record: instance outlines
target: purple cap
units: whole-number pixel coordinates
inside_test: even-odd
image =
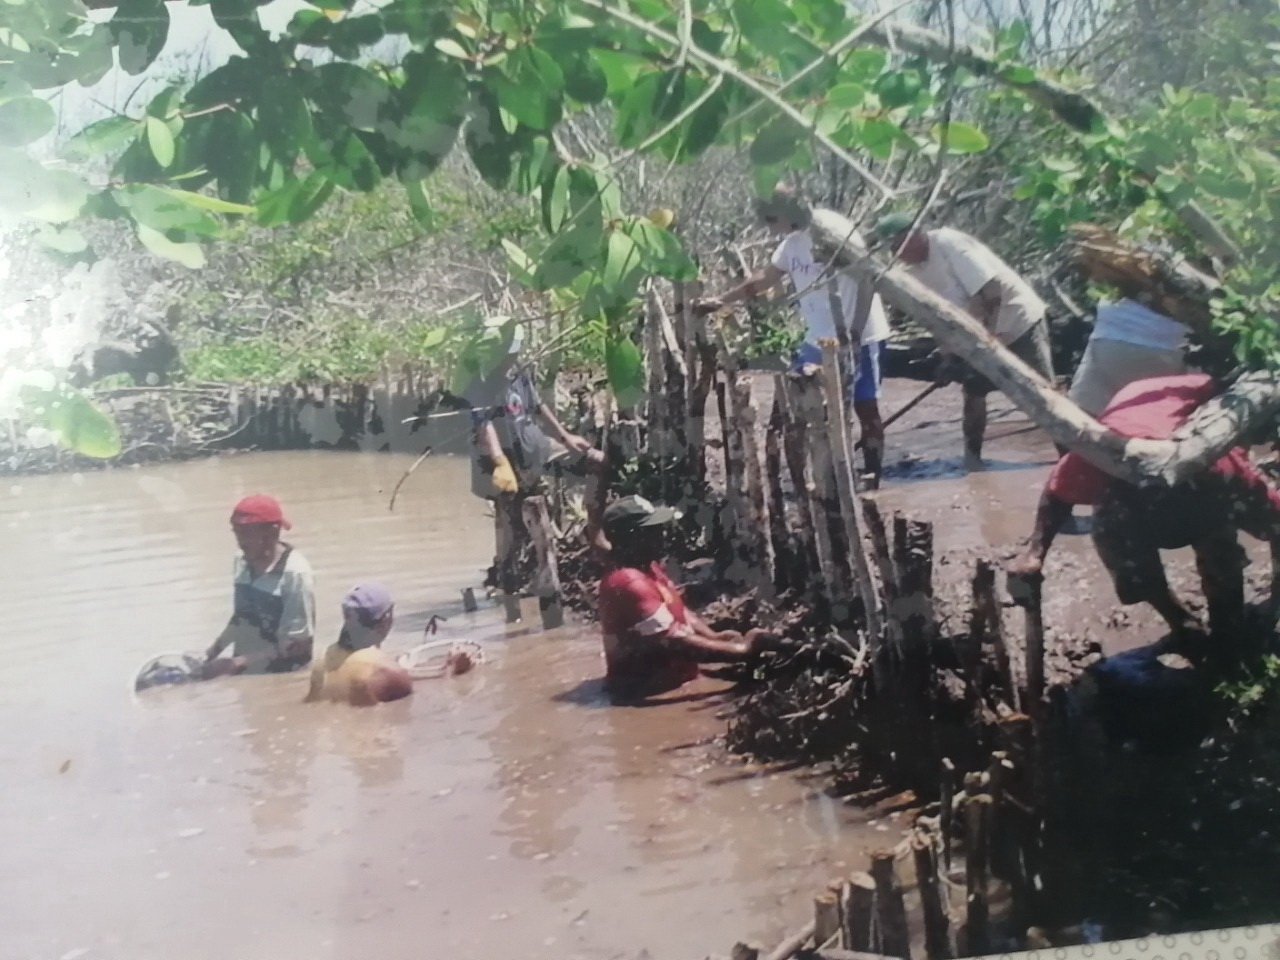
[[[344,598],[342,602],[343,617],[349,621],[354,620],[366,627],[371,626],[381,620],[392,610],[394,602],[390,590],[384,585],[377,583],[363,583],[352,588]]]

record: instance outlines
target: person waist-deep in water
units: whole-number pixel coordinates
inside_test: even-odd
[[[313,665],[307,702],[326,701],[347,703],[354,706],[368,706],[402,699],[412,694],[415,676],[381,647],[394,625],[394,601],[389,589],[381,584],[367,581],[352,588],[342,600],[343,627],[338,638]],[[466,652],[450,653],[439,676],[466,673],[474,664]]]
[[[686,606],[679,590],[662,569],[667,529],[681,516],[674,508],[654,505],[642,497],[632,496],[617,501],[604,510],[600,521],[610,544],[606,569],[599,586],[598,599],[606,672],[606,685],[616,700],[637,699],[672,690],[697,677],[700,662],[730,662],[748,659],[775,638],[756,628],[743,635],[735,631],[716,631]]]
[[[514,339],[502,362],[485,381],[473,384],[464,400],[471,405],[473,426],[472,494],[494,503],[497,545],[495,561],[486,583],[513,594],[519,588],[513,543],[524,535],[525,525],[522,512],[524,500],[542,491],[544,475],[549,464],[560,462],[569,473],[581,476],[594,476],[603,472],[604,458],[586,439],[568,430],[539,396],[531,371],[516,368],[521,341]],[[546,424],[553,436],[549,437],[540,424]]]
[[[1270,543],[1273,564],[1272,607],[1277,596],[1277,560],[1280,555],[1280,493],[1251,461],[1245,448],[1235,447],[1197,478],[1168,488],[1142,488],[1112,478],[1075,451],[1059,459],[1041,494],[1033,533],[1026,551],[1008,566],[1014,578],[1039,578],[1049,549],[1076,505],[1095,506],[1093,538],[1099,556],[1110,573],[1122,604],[1150,603],[1176,634],[1198,634],[1203,629],[1191,611],[1175,595],[1167,582],[1159,551],[1189,546],[1194,550],[1209,613],[1209,626],[1215,634],[1225,635],[1238,628],[1243,614],[1245,554],[1236,537],[1239,529]],[[1101,422],[1123,436],[1166,440],[1219,388],[1207,374],[1192,373],[1137,381],[1120,390],[1102,412]]]
[[[840,340],[837,313],[849,340],[847,399],[859,422],[865,469],[863,480],[871,489],[879,486],[882,470],[884,428],[879,406],[882,384],[881,361],[891,331],[880,297],[845,272],[817,259],[809,229],[813,213],[807,201],[788,189],[780,186],[769,199],[757,203],[757,216],[780,241],[765,268],[717,298],[701,299],[693,306],[701,313],[710,313],[750,297],[765,295],[790,278],[805,327],[805,339],[792,357],[791,370],[798,373],[822,364],[821,340]],[[861,238],[853,235],[849,241],[861,244]]]
[[[311,566],[297,549],[281,539],[282,530],[291,529],[278,501],[271,496],[259,494],[243,498],[232,510],[231,527],[241,552],[235,561],[233,577],[233,613],[228,623],[207,652],[204,670],[206,676],[245,672],[287,672],[307,665],[312,659],[315,624],[314,582]],[[230,646],[231,657],[220,656]]]

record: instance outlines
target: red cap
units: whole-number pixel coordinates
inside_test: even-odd
[[[288,530],[291,525],[284,517],[281,505],[275,498],[264,494],[258,494],[245,497],[236,504],[231,515],[231,525],[236,526],[262,524],[277,524]]]

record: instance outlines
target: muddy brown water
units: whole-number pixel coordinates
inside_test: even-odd
[[[387,498],[409,457],[318,452],[250,455],[156,467],[11,480],[0,494],[8,593],[0,672],[0,813],[2,958],[261,960],[384,957],[449,958],[692,958],[724,952],[740,937],[769,941],[804,922],[813,893],[829,879],[864,865],[866,849],[899,839],[897,822],[876,823],[792,775],[766,775],[719,756],[708,741],[723,730],[715,698],[634,710],[604,706],[598,638],[589,629],[565,628],[553,634],[505,624],[492,606],[464,615],[459,590],[477,583],[492,551],[491,522],[468,492],[467,463],[443,457],[423,463],[389,514]],[[391,649],[413,646],[431,612],[447,615],[443,633],[484,644],[490,661],[470,676],[422,683],[411,701],[360,711],[334,705],[303,705],[303,675],[238,678],[132,695],[133,672],[153,653],[204,648],[229,615],[232,543],[225,516],[235,498],[260,489],[280,495],[295,526],[291,538],[316,569],[320,640],[336,635],[338,600],[355,580],[373,576],[390,584],[399,602]],[[708,679],[694,693],[718,691]]]

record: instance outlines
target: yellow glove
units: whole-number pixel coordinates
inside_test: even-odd
[[[493,459],[494,466],[492,477],[495,486],[501,493],[512,494],[518,492],[518,482],[513,469],[507,457],[500,454]]]

